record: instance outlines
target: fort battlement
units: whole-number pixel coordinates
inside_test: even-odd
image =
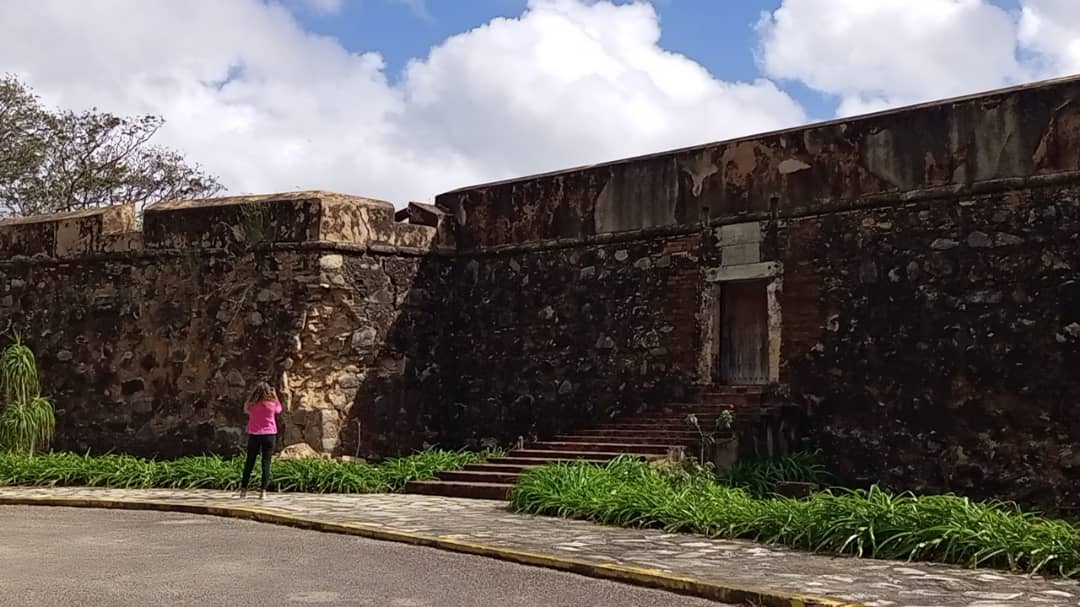
[[[435,202],[457,217],[461,250],[503,250],[534,242],[562,243],[594,239],[626,231],[670,232],[704,223],[714,225],[805,216],[931,200],[940,200],[1074,179],[1080,166],[1080,77],[1071,77],[903,108],[582,167],[463,188],[439,195]]]
[[[547,437],[725,385],[754,385],[807,413],[807,447],[821,447],[841,480],[883,481],[895,487],[1012,498],[1050,508],[1080,506],[1075,396],[1080,390],[1080,91],[1080,79],[1072,78],[530,177],[459,189],[398,210],[386,202],[322,191],[157,203],[145,209],[140,226],[130,205],[0,222],[0,327],[15,326],[39,354],[46,389],[58,405],[58,447],[162,455],[235,451],[243,439],[241,401],[250,382],[266,376],[281,387],[286,403],[281,439],[340,454],[380,457],[432,444],[454,447],[535,435]]]
[[[133,205],[119,205],[81,211],[0,220],[0,254],[7,258],[34,258],[69,259],[119,253],[137,254],[167,251],[222,250],[279,245],[338,245],[354,249],[397,254],[424,254],[445,252],[453,249],[452,231],[440,214],[414,202],[396,219],[393,204],[383,201],[322,191],[303,191],[265,195],[228,197],[188,201],[164,201],[150,205],[144,210],[141,226],[136,223],[136,211]]]
[[[336,451],[345,432],[361,432],[348,418],[358,397],[369,410],[382,392],[403,394],[402,384],[424,369],[423,358],[434,355],[441,324],[433,317],[445,299],[446,254],[453,252],[453,233],[444,213],[432,206],[413,202],[397,213],[389,202],[319,191],[153,203],[145,209],[139,223],[132,204],[0,221],[0,319],[33,340],[61,417],[58,445],[63,448],[121,450],[168,455],[204,450],[229,451],[239,444],[242,428],[235,404],[250,383],[262,377],[279,384],[290,407],[283,422],[287,442],[305,441],[324,451]],[[421,318],[436,332],[423,345],[403,332]],[[379,397],[378,406],[397,411],[403,402]]]

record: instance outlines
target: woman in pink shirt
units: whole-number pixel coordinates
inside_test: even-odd
[[[261,454],[261,466],[262,474],[259,498],[263,499],[270,480],[271,462],[277,432],[276,421],[276,414],[282,411],[282,406],[279,401],[275,389],[266,382],[260,382],[255,387],[250,398],[244,405],[244,409],[248,416],[247,432],[249,436],[246,460],[243,470],[240,497],[245,498],[256,457]]]

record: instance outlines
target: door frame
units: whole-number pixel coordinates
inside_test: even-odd
[[[705,274],[706,283],[703,289],[700,316],[701,342],[702,346],[698,364],[698,384],[709,385],[720,382],[720,358],[722,315],[722,290],[726,284],[755,282],[760,283],[765,290],[766,298],[768,331],[767,384],[778,384],[780,380],[781,330],[782,264],[778,262],[765,262],[736,266],[707,268]]]

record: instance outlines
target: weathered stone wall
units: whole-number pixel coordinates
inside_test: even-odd
[[[322,281],[309,292],[304,327],[295,338],[293,360],[288,375],[293,402],[290,414],[294,424],[284,432],[287,444],[301,439],[326,452],[375,457],[406,453],[429,444],[446,444],[431,418],[454,388],[445,373],[445,297],[451,266],[448,259],[436,256],[323,253],[318,259]]]
[[[454,330],[458,342],[485,345],[461,350],[465,394],[490,400],[482,419],[510,419],[508,428],[558,428],[543,415],[597,417],[617,402],[653,402],[691,385],[713,383],[716,337],[715,299],[725,284],[754,278],[769,286],[769,376],[777,394],[803,406],[812,415],[813,436],[844,481],[881,480],[898,487],[1006,497],[1051,507],[1076,507],[1080,430],[1068,409],[1078,389],[1078,208],[1080,193],[1080,79],[1073,78],[661,154],[458,190],[437,199],[455,218],[459,251],[482,277],[454,296],[469,305]],[[691,233],[708,235],[688,251],[699,283],[686,291],[697,303],[683,306],[666,286],[681,279],[671,271],[613,280],[590,290],[572,279],[584,264],[581,252],[607,248],[614,240],[640,238],[642,252]],[[630,342],[665,325],[676,338],[660,344],[668,353],[665,365],[624,384],[619,369],[641,361],[631,356],[597,357],[595,347],[603,332],[613,330]],[[556,301],[612,310],[622,288],[644,314],[558,326],[528,321]],[[504,373],[483,371],[509,351]],[[544,287],[517,287],[526,277]],[[572,369],[595,369],[576,379]]]
[[[825,447],[835,471],[847,479],[871,479],[920,490],[951,490],[977,496],[1005,496],[1049,507],[1079,506],[1080,424],[1072,412],[1080,382],[1080,184],[1066,187],[1041,187],[792,220],[778,232],[785,265],[783,309],[813,311],[785,324],[785,378],[799,399],[813,409],[819,443]]]
[[[461,250],[486,250],[544,241],[577,241],[598,235],[637,230],[659,230],[709,221],[733,222],[808,215],[876,205],[921,191],[948,196],[995,181],[1074,171],[1080,166],[1080,79],[1072,78],[860,117],[830,122],[582,168],[456,190],[439,196],[436,201],[456,217]]]
[[[282,389],[287,411],[281,417],[284,443],[305,441],[321,451],[366,455],[410,449],[421,441],[419,403],[430,401],[441,375],[431,373],[443,326],[434,319],[450,264],[431,253],[441,247],[439,227],[394,223],[391,204],[318,192],[156,205],[145,211],[145,232],[134,231],[133,209],[126,207],[0,223],[0,244],[14,253],[0,262],[0,326],[18,330],[37,353],[46,388],[58,407],[58,448],[168,456],[204,452],[232,452],[242,444],[244,416],[240,406],[253,382],[266,377]]]
[[[490,437],[504,442],[534,434],[545,436],[622,412],[680,398],[717,381],[718,299],[726,285],[754,279],[766,290],[769,390],[810,412],[814,436],[844,480],[883,480],[896,486],[1016,498],[1048,506],[1076,506],[1080,430],[1068,408],[1080,385],[1080,275],[1080,79],[1070,79],[541,176],[459,190],[438,196],[438,206],[413,204],[397,213],[386,203],[320,192],[157,205],[148,210],[140,233],[128,208],[0,223],[0,325],[12,321],[41,354],[44,374],[61,410],[61,446],[168,454],[227,449],[239,440],[243,390],[257,375],[271,374],[286,391],[285,442],[305,440],[318,449],[365,456],[398,453],[430,442],[452,447]]]
[[[492,437],[507,443],[521,436],[548,436],[651,404],[684,397],[696,370],[698,341],[696,327],[702,267],[695,253],[701,234],[678,236],[459,258],[452,278],[450,354],[458,390],[454,405],[441,407],[439,425],[455,441]]]

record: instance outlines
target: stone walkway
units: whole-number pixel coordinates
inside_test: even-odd
[[[505,503],[412,495],[357,495],[269,494],[264,502],[253,499],[239,500],[234,494],[216,491],[86,489],[80,488],[0,488],[0,500],[42,497],[98,498],[223,507],[242,506],[336,523],[347,523],[565,557],[596,563],[610,563],[651,569],[749,587],[812,595],[873,607],[961,607],[1080,606],[1080,583],[1057,579],[1034,578],[991,570],[974,570],[928,564],[852,559],[809,554],[742,541],[713,540],[697,536],[607,527],[585,522],[508,513]]]

